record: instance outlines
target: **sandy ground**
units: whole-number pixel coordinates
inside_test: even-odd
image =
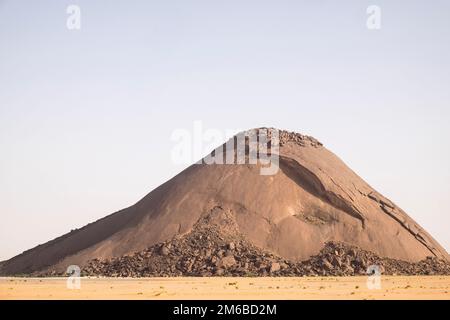
[[[368,277],[338,277],[254,278],[189,278],[185,277],[175,278],[80,278],[80,289],[68,289],[66,278],[0,278],[0,299],[219,299],[223,300],[230,299],[352,299],[450,299],[450,276],[412,276],[408,277],[400,276],[382,276],[380,289],[369,289],[367,283]]]

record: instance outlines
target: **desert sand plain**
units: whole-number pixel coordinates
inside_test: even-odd
[[[0,299],[132,299],[218,299],[222,300],[233,299],[278,299],[282,300],[293,299],[425,299],[441,299],[450,300],[450,276],[382,276],[380,289],[369,289],[367,283],[368,277],[269,277],[249,278],[227,277],[201,278],[186,277],[164,278],[81,278],[80,289],[67,289],[67,278],[0,278]]]

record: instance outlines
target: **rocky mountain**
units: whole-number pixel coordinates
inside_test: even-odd
[[[269,135],[269,146],[278,145],[271,150],[279,156],[279,170],[273,175],[261,175],[262,163],[224,164],[194,164],[151,192],[136,204],[25,252],[0,264],[0,274],[62,274],[69,265],[80,265],[86,274],[125,275],[157,275],[286,274],[308,274],[311,270],[317,274],[359,274],[369,262],[384,260],[385,270],[402,273],[444,272],[450,256],[433,238],[398,206],[375,190],[318,141],[311,137],[287,131],[279,131],[279,139],[275,142]],[[365,263],[355,262],[358,255],[349,256],[351,249],[365,257]],[[335,246],[338,254],[322,259]],[[309,272],[304,261],[309,261]]]

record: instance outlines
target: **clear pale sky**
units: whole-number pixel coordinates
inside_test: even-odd
[[[38,1],[0,1],[0,261],[134,203],[150,191],[184,168],[171,162],[172,131],[179,128],[192,130],[194,121],[201,120],[205,128],[224,130],[272,126],[312,135],[340,157],[367,182],[399,205],[450,251],[450,62],[450,1],[185,1]],[[72,3],[81,7],[81,30],[68,30],[66,7]],[[368,30],[366,7],[374,4],[381,8],[381,30]]]

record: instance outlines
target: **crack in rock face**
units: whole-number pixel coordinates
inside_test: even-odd
[[[425,231],[407,216],[406,213],[396,206],[388,199],[384,197],[378,193],[374,191],[368,194],[369,198],[380,204],[380,208],[386,213],[390,216],[397,221],[407,230],[419,241],[426,247],[427,247],[434,256],[441,258],[443,258],[442,254],[435,248],[425,232]]]
[[[320,178],[311,171],[306,168],[293,159],[285,157],[280,157],[280,168],[298,184],[303,188],[312,194],[333,206],[360,220],[363,226],[364,226],[365,217],[353,204],[338,194],[326,189]]]

